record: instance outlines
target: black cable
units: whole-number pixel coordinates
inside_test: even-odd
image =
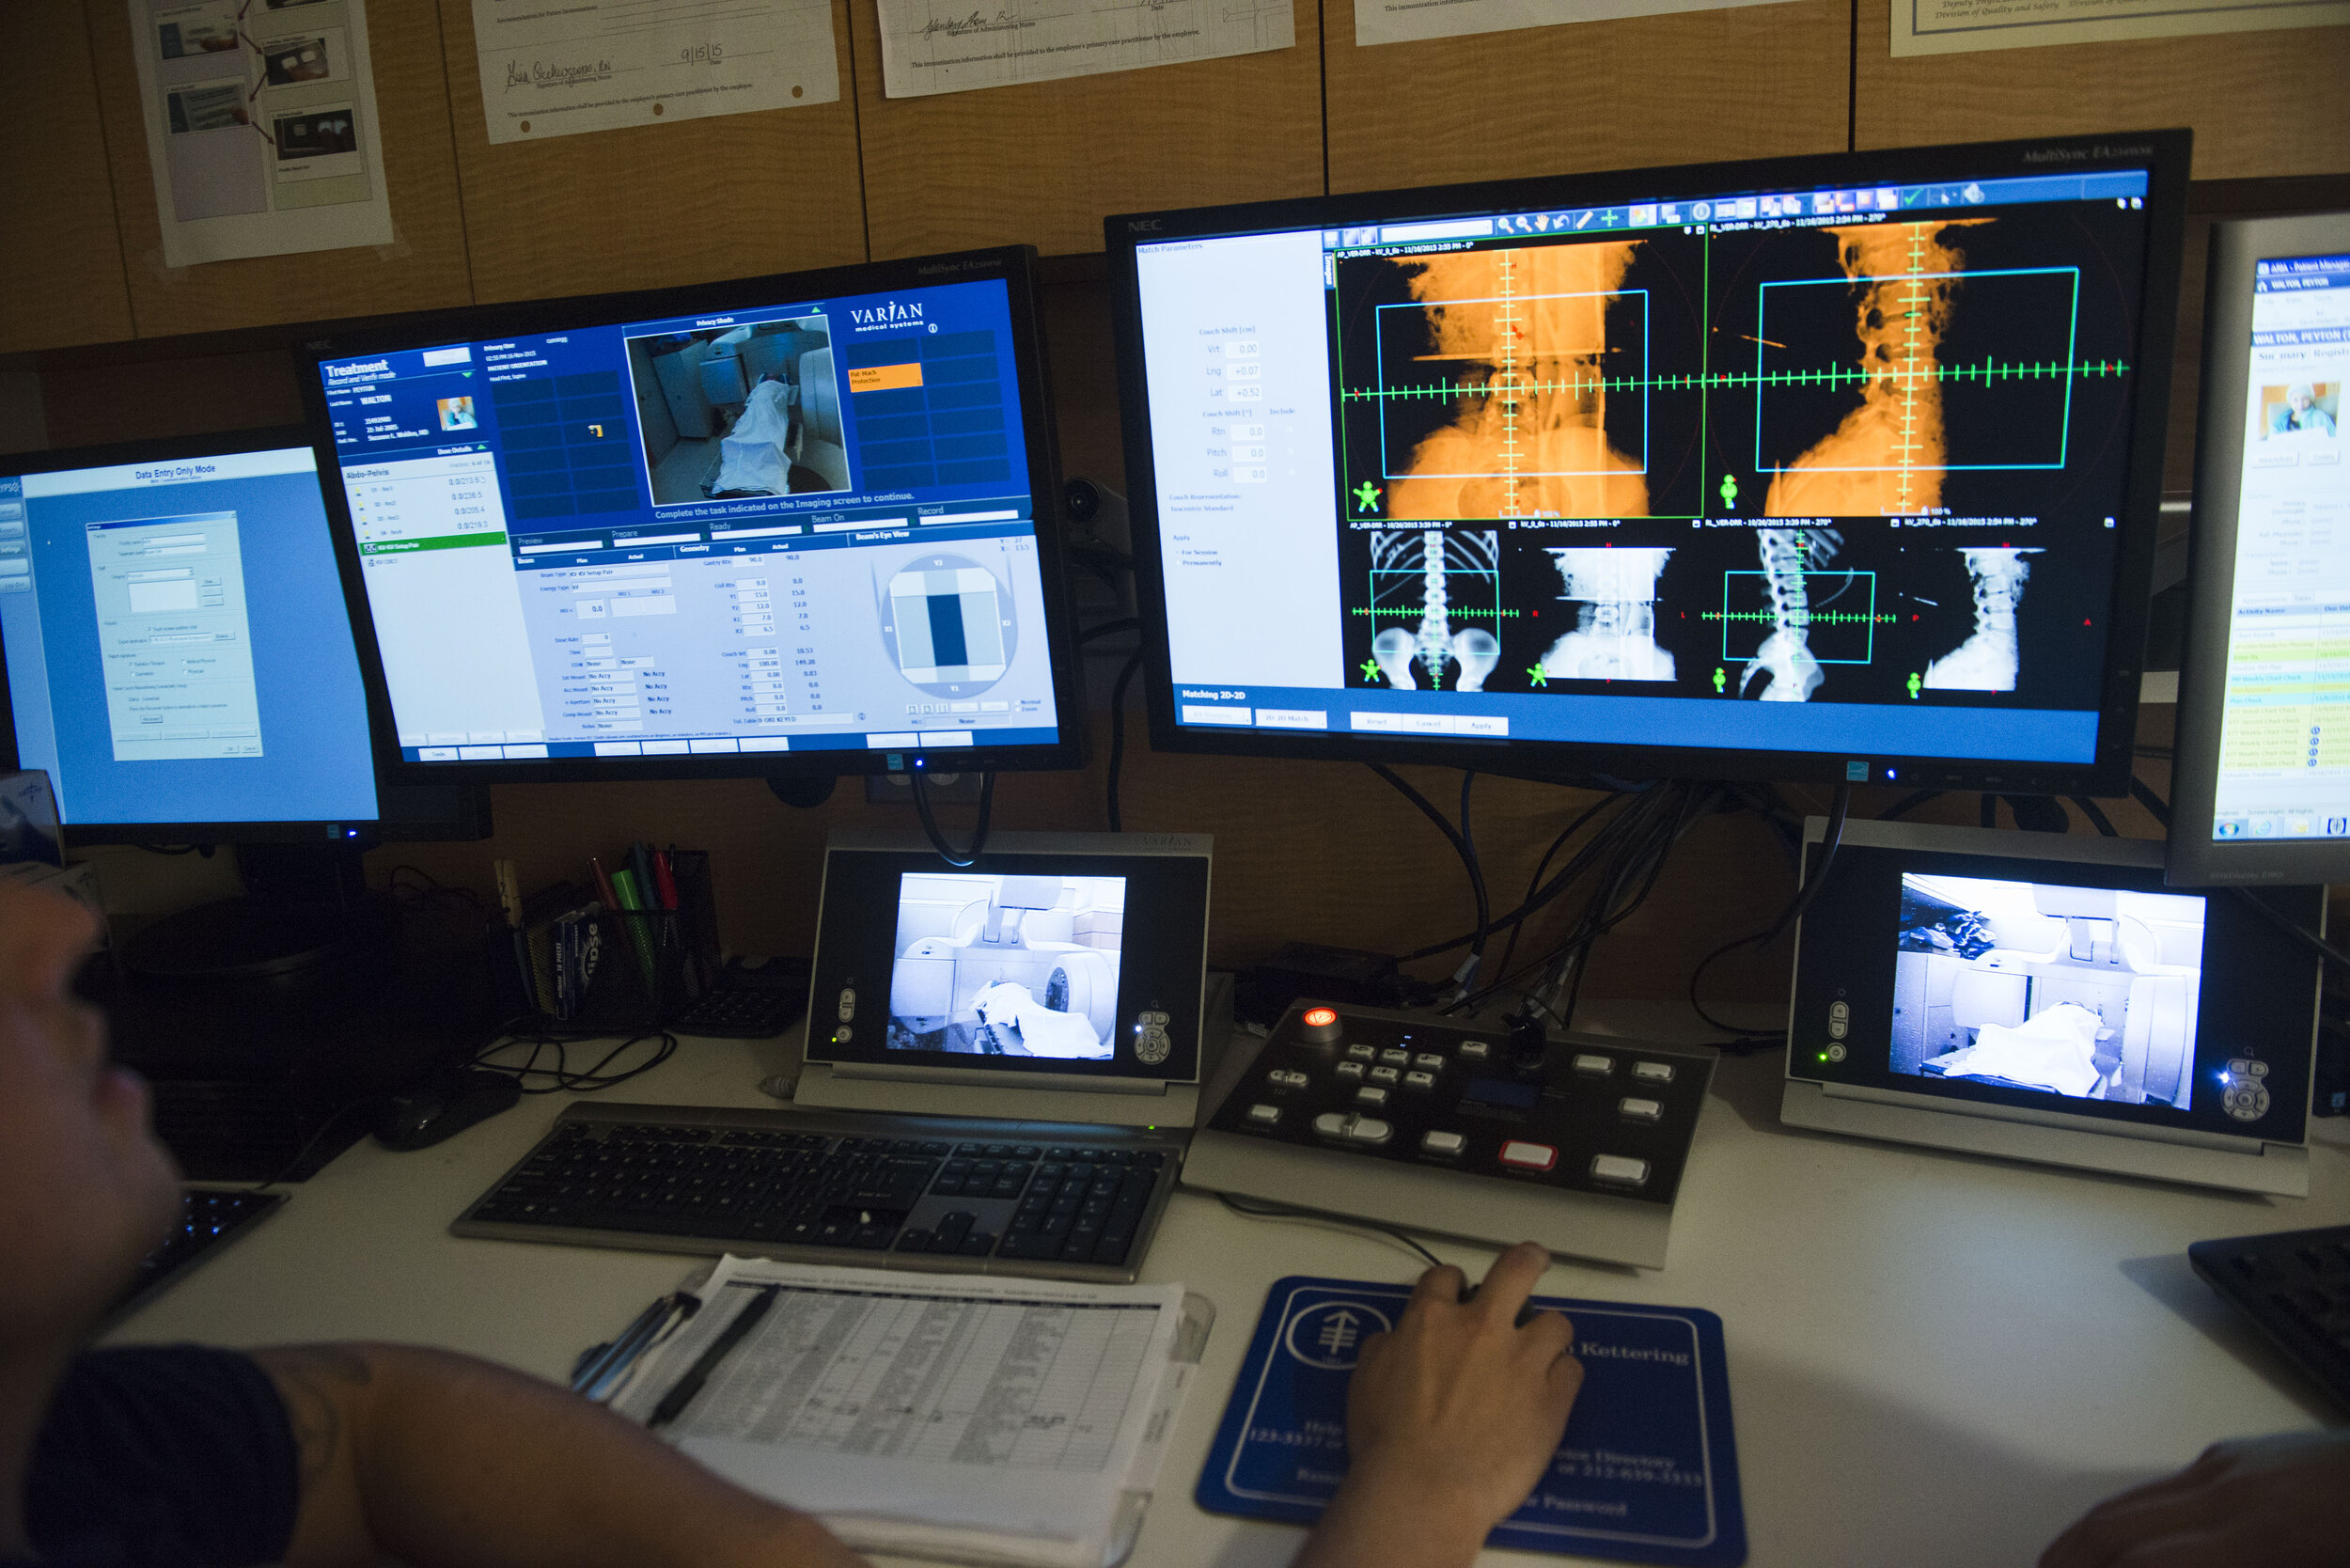
[[[2167,830],[2170,824],[2170,805],[2134,776],[2130,781],[2130,794]]]
[[[1691,973],[1687,998],[1700,1018],[1710,1027],[1737,1037],[1721,1048],[1733,1054],[1747,1054],[1775,1041],[1783,1043],[1784,1036],[1750,1035],[1719,1020],[1706,1011],[1698,995],[1702,976],[1715,962],[1729,952],[1747,946],[1767,946],[1799,918],[1825,885],[1841,844],[1851,799],[1850,785],[1839,785],[1836,789],[1823,838],[1821,857],[1816,867],[1773,925],[1764,932],[1724,944],[1703,958]]]
[[[934,850],[951,866],[961,869],[972,866],[983,853],[988,836],[992,810],[992,798],[995,776],[993,770],[983,774],[977,820],[969,848],[966,852],[957,852],[945,838],[938,825],[928,794],[927,771],[918,760],[911,772],[912,792],[921,824]]]
[[[2299,925],[2295,920],[2258,898],[2251,888],[2239,886],[2230,889],[2234,895],[2256,910],[2263,917],[2325,961],[2345,969],[2350,969],[2350,954]]]
[[[1125,746],[1125,700],[1127,690],[1141,666],[1142,652],[1136,649],[1121,668],[1113,687],[1110,716],[1111,745],[1106,772],[1106,810],[1111,832],[1123,832],[1120,794]]]
[[[1464,855],[1473,892],[1477,917],[1477,927],[1471,949],[1473,955],[1480,961],[1490,934],[1491,911],[1487,887],[1476,848],[1472,824],[1471,803],[1473,786],[1478,775],[1474,770],[1464,770],[1458,811],[1458,823]]]
[[[1944,792],[1934,790],[1919,790],[1905,796],[1879,814],[1876,820],[1885,821],[1898,820],[1916,808],[1940,797]]]
[[[677,1036],[666,1029],[636,1033],[618,1042],[588,1069],[574,1071],[569,1064],[569,1046],[604,1036],[587,1034],[567,1036],[540,1030],[501,1038],[476,1054],[467,1066],[515,1077],[522,1093],[595,1092],[627,1082],[667,1061],[677,1049]],[[648,1042],[659,1042],[656,1050],[645,1062],[619,1074],[606,1071],[626,1051]],[[529,1053],[521,1063],[494,1062],[489,1058],[517,1046],[528,1046]],[[551,1049],[555,1052],[554,1067],[538,1066],[541,1053]],[[553,1082],[536,1087],[524,1080],[535,1077],[550,1078]]]
[[[299,1169],[313,1149],[352,1112],[367,1105],[375,1096],[366,1096],[346,1103],[331,1113],[301,1146],[294,1155],[270,1178],[247,1189],[249,1193],[259,1194],[288,1180]]]
[[[1677,795],[1669,820],[1660,817],[1630,837],[1603,892],[1588,905],[1579,932],[1549,961],[1556,974],[1565,979],[1571,963],[1572,974],[1563,1006],[1554,1013],[1561,1029],[1571,1028],[1591,949],[1598,941],[1643,906],[1658,881],[1669,854],[1695,821],[1694,805],[1707,796],[1693,784],[1682,784],[1676,791],[1655,797],[1661,802]],[[1620,890],[1646,867],[1639,889],[1628,902],[1618,903]]]
[[[1478,910],[1478,927],[1471,943],[1472,958],[1480,957],[1491,922],[1482,876],[1472,849],[1460,833],[1423,794],[1383,763],[1366,763],[1372,773],[1394,788],[1441,831],[1464,865]]]
[[[1309,1220],[1373,1232],[1398,1242],[1425,1259],[1431,1266],[1443,1266],[1444,1262],[1401,1229],[1371,1220],[1254,1200],[1244,1200],[1228,1193],[1218,1193],[1219,1200],[1231,1212],[1251,1218]]]
[[[2091,798],[2080,795],[2067,796],[2101,836],[2111,838],[2120,836],[2107,815]]]
[[[1524,929],[1528,908],[1540,889],[1551,861],[1571,838],[1602,810],[1622,797],[1608,793],[1584,811],[1552,840],[1529,879],[1518,910],[1504,917],[1511,933],[1496,968],[1497,973],[1507,973]],[[1431,956],[1429,949],[1406,958]],[[1433,951],[1444,951],[1447,948],[1438,948]]]
[[[1538,894],[1530,888],[1528,898],[1518,908],[1488,921],[1488,933],[1518,929],[1555,899],[1580,875],[1590,856],[1618,830],[1625,812],[1620,811],[1618,820],[1597,832]],[[1473,931],[1401,956],[1398,963],[1407,963],[1437,955],[1466,945],[1475,937]],[[1586,812],[1555,841],[1550,854],[1555,855],[1559,847],[1599,810],[1637,799],[1638,795],[1620,794],[1607,796]]]

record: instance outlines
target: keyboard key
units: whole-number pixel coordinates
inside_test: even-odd
[[[1673,1081],[1676,1068],[1670,1063],[1646,1060],[1635,1061],[1631,1074],[1636,1080],[1646,1083],[1668,1084]]]

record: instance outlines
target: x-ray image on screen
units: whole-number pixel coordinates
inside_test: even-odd
[[[2191,1099],[2205,913],[2202,898],[2108,888],[1904,873],[1896,970],[1890,1066],[1893,1072],[2133,1105],[2166,1105],[2187,1110]]]
[[[886,1041],[891,1049],[1104,1061],[1113,1057],[1126,879],[1122,877],[909,873],[901,881]]]

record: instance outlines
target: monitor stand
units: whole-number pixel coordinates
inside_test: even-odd
[[[364,886],[360,844],[337,841],[322,844],[247,844],[239,847],[239,861],[246,889],[243,896],[195,907],[155,921],[124,941],[119,955],[124,967],[136,976],[158,981],[199,984],[233,981],[304,988],[337,970],[368,969],[393,937],[394,918],[388,901],[368,894]]]

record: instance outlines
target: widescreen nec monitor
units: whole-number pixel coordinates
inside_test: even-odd
[[[6,672],[5,764],[49,774],[62,823],[76,840],[167,842],[474,836],[466,791],[438,800],[377,790],[364,687],[307,432],[296,428],[0,458],[0,651]],[[408,819],[389,832],[381,816]]]
[[[2267,882],[2314,885],[2350,880],[2350,465],[2344,462],[2342,389],[2350,375],[2350,212],[2215,225],[2209,272],[2189,632],[2182,685],[2168,875],[2182,884]]]
[[[1812,158],[1324,198],[1108,220],[1155,745],[1179,749],[1441,762],[1495,769],[2117,792],[2125,785],[2159,470],[2187,136],[2169,133]]]
[[[930,762],[963,769],[1073,766],[1082,755],[1050,501],[1056,490],[1026,254],[998,251],[682,290],[450,313],[387,330],[356,329],[319,350],[312,393],[338,475],[347,566],[364,601],[363,640],[396,750],[384,761],[397,776],[574,778],[886,771]]]

